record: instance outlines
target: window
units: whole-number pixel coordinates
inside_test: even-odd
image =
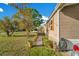
[[[52,19],[51,22],[51,30],[55,31],[54,30],[54,19]]]

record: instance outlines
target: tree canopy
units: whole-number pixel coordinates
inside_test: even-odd
[[[43,22],[42,16],[36,9],[24,7],[27,5],[25,4],[21,4],[22,7],[21,8],[18,4],[14,3],[16,4],[9,4],[11,5],[18,9],[18,12],[12,16],[12,18],[7,17],[7,16],[3,18],[5,19],[1,20],[0,21],[0,27],[1,25],[0,29],[1,29],[6,32],[9,37],[10,34],[8,33],[12,33],[16,31],[17,30],[18,31],[23,30],[27,30],[29,32],[35,29],[40,26]]]

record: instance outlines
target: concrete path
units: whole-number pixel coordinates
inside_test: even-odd
[[[42,46],[43,42],[42,44],[42,37],[43,36],[39,35],[37,40],[36,43],[37,46]]]

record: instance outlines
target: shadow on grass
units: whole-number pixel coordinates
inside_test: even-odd
[[[28,35],[13,35],[13,37],[26,37]],[[29,37],[32,37],[36,35],[34,35],[29,35]]]
[[[26,37],[28,35],[12,35],[12,37]]]
[[[9,36],[5,35],[7,36],[4,35],[2,36],[0,36],[1,37],[27,37],[27,35],[15,35]],[[29,37],[34,37],[36,35],[29,35]]]

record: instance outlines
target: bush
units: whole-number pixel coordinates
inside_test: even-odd
[[[54,55],[58,56],[63,55],[61,53],[55,50],[56,46],[52,45],[54,44],[54,42],[48,39],[47,36],[43,36],[43,44],[47,49],[51,50],[52,48],[53,52],[52,50],[52,55]],[[50,51],[49,50],[49,52],[50,52]]]
[[[28,54],[31,56],[60,56],[62,54],[59,52],[54,51],[52,47],[53,47],[53,42],[49,40],[48,40],[47,36],[43,36],[43,46],[38,46],[31,48],[30,49]]]
[[[33,45],[36,45],[36,41],[38,36],[36,34],[34,37],[28,40],[28,42],[29,42],[31,47],[33,47]]]
[[[31,48],[29,54],[31,56],[51,56],[55,55],[52,49],[45,47],[33,47],[35,48]]]
[[[43,36],[43,45],[48,47],[51,48],[49,47],[53,48],[53,42],[49,40],[48,39],[46,36]]]

